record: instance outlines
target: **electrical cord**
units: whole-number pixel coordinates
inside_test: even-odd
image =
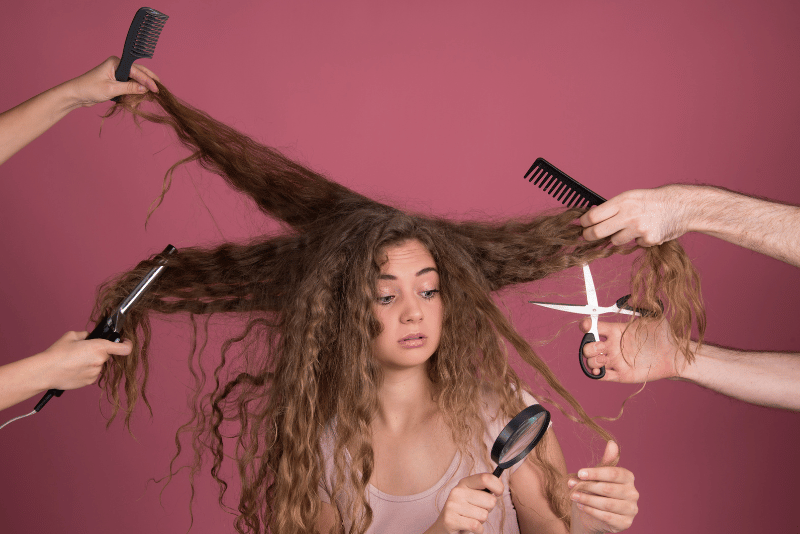
[[[9,424],[13,422],[28,416],[32,415],[38,411],[36,410],[31,411],[33,412],[19,416],[8,421],[1,426],[0,425],[0,430]]]

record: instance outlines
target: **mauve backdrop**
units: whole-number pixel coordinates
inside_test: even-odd
[[[800,204],[800,102],[800,4],[792,1],[675,1],[457,2],[221,2],[164,0],[151,6],[169,15],[153,60],[140,60],[186,101],[362,193],[416,210],[463,217],[504,217],[554,208],[554,201],[521,178],[535,157],[542,155],[607,198],[626,190],[676,182],[707,183]],[[168,167],[186,154],[165,129],[147,124],[139,131],[129,117],[100,121],[107,104],[75,111],[1,167],[0,364],[42,351],[68,329],[85,329],[98,284],[172,242],[176,247],[246,238],[270,227],[249,203],[194,165],[179,169],[168,197],[144,228],[145,215]],[[160,486],[146,481],[165,475],[173,450],[174,430],[185,417],[187,328],[179,322],[157,325],[150,390],[154,417],[139,409],[131,437],[117,421],[106,431],[96,386],[68,392],[39,413],[0,431],[0,531],[4,533],[185,532],[189,526],[187,477],[181,473],[159,496]],[[621,463],[636,474],[641,509],[631,533],[800,532],[797,515],[800,427],[798,414],[746,405],[683,382],[651,383],[627,404],[621,421],[607,425],[624,446]],[[30,0],[3,5],[0,34],[3,79],[0,109],[7,109],[120,53],[136,4],[128,1],[59,2]],[[688,236],[683,242],[700,271],[709,318],[707,341],[750,349],[798,350],[799,272],[784,264],[705,236]],[[551,340],[537,349],[592,415],[613,415],[635,387],[594,382],[582,377],[575,356],[580,335],[571,316],[524,305],[525,295],[511,294],[504,299],[518,327],[530,340]],[[556,413],[556,428],[571,471],[595,461],[603,444]],[[208,476],[199,478],[193,533],[232,532],[232,517],[219,509]],[[609,260],[594,267],[603,303],[624,294],[628,260]],[[577,270],[549,285],[525,288],[531,294],[557,289],[579,303],[583,284]],[[33,399],[2,412],[2,421],[31,410]]]

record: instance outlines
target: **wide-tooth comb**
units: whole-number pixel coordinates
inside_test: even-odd
[[[134,61],[141,58],[152,58],[159,37],[164,25],[169,17],[152,8],[142,7],[136,13],[131,24],[127,35],[121,60],[115,72],[116,81],[128,81],[131,67]]]
[[[524,177],[557,200],[569,207],[579,207],[586,208],[606,202],[606,200],[564,173],[541,157],[536,159]]]

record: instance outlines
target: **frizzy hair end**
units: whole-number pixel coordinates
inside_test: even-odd
[[[151,313],[188,315],[193,327],[188,366],[195,379],[191,419],[177,432],[178,456],[181,435],[188,435],[193,452],[192,475],[209,457],[221,504],[227,488],[221,464],[231,457],[242,483],[234,526],[241,533],[312,531],[320,512],[319,485],[322,477],[331,475],[333,500],[342,499],[347,518],[336,509],[338,524],[352,520],[350,532],[365,533],[373,514],[364,494],[375,462],[368,428],[377,410],[381,373],[371,356],[371,342],[381,328],[372,311],[376,273],[384,247],[413,239],[425,244],[437,263],[445,308],[441,343],[429,362],[428,374],[436,389],[436,402],[462,454],[472,455],[470,446],[483,432],[478,398],[483,392],[497,398],[501,411],[510,418],[522,407],[523,385],[508,361],[506,341],[565,403],[565,413],[607,440],[611,435],[596,423],[519,333],[491,297],[496,290],[536,281],[595,259],[641,251],[636,247],[615,247],[607,240],[585,242],[575,219],[584,211],[577,209],[496,222],[461,221],[404,212],[355,193],[180,101],[159,83],[159,92],[125,96],[107,115],[127,110],[138,119],[168,126],[190,154],[167,171],[162,200],[176,165],[194,161],[222,178],[236,190],[250,197],[264,214],[287,225],[284,234],[258,237],[246,243],[225,243],[212,247],[182,247],[129,322],[127,332],[135,344],[131,356],[109,360],[100,382],[112,404],[113,416],[123,409],[128,425],[136,403],[146,398]],[[633,267],[632,304],[656,310],[659,300],[666,306],[653,320],[666,320],[683,350],[687,352],[693,324],[703,334],[705,323],[698,276],[679,244],[672,242],[645,250]],[[197,319],[218,314],[241,318],[240,333],[231,337],[209,374],[200,364]],[[150,259],[107,283],[99,293],[95,315],[111,308],[153,264]],[[544,471],[543,491],[552,510],[568,525],[569,508],[556,471],[541,454],[530,456]],[[327,473],[321,443],[330,443],[334,452],[333,473]]]

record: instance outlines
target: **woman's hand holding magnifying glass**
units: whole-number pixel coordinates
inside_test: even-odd
[[[484,530],[483,525],[496,505],[498,496],[503,493],[504,487],[499,478],[489,473],[481,473],[464,478],[452,489],[436,522],[424,534],[454,534],[464,530],[477,534],[482,534]],[[484,491],[488,489],[491,493]]]
[[[568,483],[573,501],[572,514],[572,534],[619,532],[630,527],[638,510],[637,502],[639,494],[634,485],[634,475],[627,469],[613,466],[619,456],[619,447],[614,441],[608,441],[600,466],[592,468],[583,468],[578,472],[579,479],[571,478]]]

